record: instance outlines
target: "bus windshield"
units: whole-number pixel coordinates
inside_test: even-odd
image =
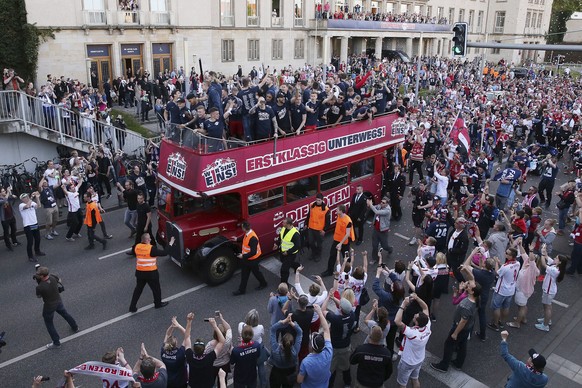
[[[215,196],[209,196],[203,195],[199,197],[195,197],[182,192],[169,186],[160,181],[158,189],[158,209],[168,218],[177,217],[202,211],[209,211],[219,208],[240,216],[241,212],[240,195],[236,193],[232,193]]]

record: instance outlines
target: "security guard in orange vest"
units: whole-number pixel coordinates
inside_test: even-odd
[[[350,241],[354,241],[355,237],[352,220],[346,213],[346,205],[339,205],[337,211],[337,217],[334,235],[334,240],[331,246],[326,272],[321,273],[321,277],[330,276],[333,274],[333,267],[335,263],[337,255],[337,251],[341,251],[342,255],[346,255],[349,251],[350,245]]]
[[[236,296],[245,294],[248,281],[251,271],[259,282],[259,286],[255,289],[261,290],[267,287],[267,283],[259,268],[258,259],[261,254],[261,249],[257,235],[251,228],[250,224],[246,221],[241,224],[242,229],[245,234],[243,238],[241,253],[236,256],[241,260],[241,281],[238,289],[232,293]]]
[[[323,236],[325,235],[325,230],[329,227],[330,223],[329,210],[328,206],[324,203],[322,194],[318,193],[316,196],[316,201],[311,204],[305,223],[307,229],[309,246],[311,250],[311,257],[308,259],[318,262],[321,258]]]
[[[107,241],[95,235],[95,229],[98,224],[102,222],[101,215],[98,206],[98,204],[92,201],[90,193],[86,192],[83,197],[86,203],[86,211],[84,223],[87,227],[87,232],[89,244],[84,250],[89,250],[94,249],[94,241],[96,240],[103,245],[103,250],[105,250],[107,245]]]
[[[146,284],[149,285],[153,293],[155,308],[162,308],[170,302],[162,302],[161,293],[161,289],[159,281],[159,275],[157,267],[157,256],[167,256],[169,247],[174,246],[175,238],[171,237],[168,247],[162,251],[155,246],[151,245],[151,236],[147,233],[143,233],[141,237],[141,242],[135,246],[136,262],[136,269],[135,274],[137,283],[133,293],[132,299],[130,304],[129,311],[133,313],[137,312],[137,303]]]
[[[275,250],[279,249],[282,265],[280,271],[280,276],[281,278],[280,283],[288,283],[288,280],[291,267],[296,271],[300,264],[296,261],[297,255],[301,246],[301,240],[300,233],[293,225],[293,218],[288,217],[283,220],[282,228],[276,243],[273,248]]]

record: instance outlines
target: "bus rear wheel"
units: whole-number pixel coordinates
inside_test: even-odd
[[[223,247],[212,252],[206,259],[203,268],[203,273],[209,285],[218,285],[223,283],[229,279],[233,274],[235,270],[235,260],[234,253],[231,248]]]

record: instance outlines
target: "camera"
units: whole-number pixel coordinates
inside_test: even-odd
[[[42,280],[41,277],[39,277],[36,273],[32,276],[33,280],[35,280],[39,285]],[[35,264],[35,272],[36,272],[41,265],[39,264]]]

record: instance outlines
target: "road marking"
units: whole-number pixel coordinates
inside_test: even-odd
[[[121,250],[117,252],[111,253],[107,255],[99,257],[98,260],[102,260],[110,257],[115,256],[121,253],[128,251],[128,248]]]
[[[64,338],[59,342],[65,343],[100,329],[111,325],[145,311],[153,308],[155,304],[150,304],[138,309],[138,313],[127,313],[96,325]],[[0,364],[0,369],[8,366],[48,350],[45,346],[44,346],[28,352],[12,359],[6,361]],[[208,285],[204,283],[194,287],[183,291],[163,299],[167,301],[173,300],[188,294],[192,293],[208,286]]]
[[[394,233],[395,236],[399,237],[408,241],[409,239],[410,241],[410,238],[399,233]]]
[[[558,301],[554,299],[553,301],[552,299],[552,303],[556,304],[557,305],[565,308],[569,308],[569,305],[565,303]]]

